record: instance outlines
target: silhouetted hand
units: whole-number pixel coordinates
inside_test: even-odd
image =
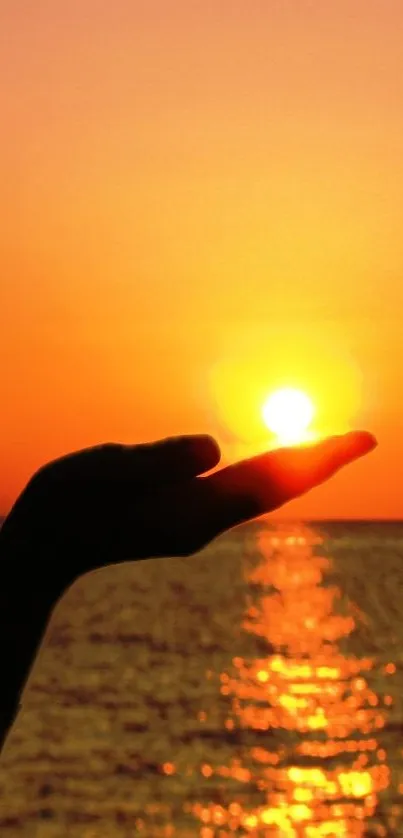
[[[328,479],[341,467],[370,451],[377,443],[367,432],[353,432],[340,437],[332,437],[311,446],[278,449],[224,468],[206,476],[200,476],[218,465],[220,453],[217,443],[210,436],[187,436],[163,440],[155,443],[131,446],[107,444],[74,453],[47,464],[34,475],[18,499],[0,531],[0,553],[33,556],[38,566],[45,561],[47,574],[52,569],[66,586],[83,573],[107,564],[150,557],[187,556],[201,549],[219,534],[239,524],[271,511]]]

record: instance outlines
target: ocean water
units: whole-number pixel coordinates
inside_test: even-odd
[[[13,728],[0,764],[0,835],[5,838],[224,838],[347,836],[403,836],[403,523],[274,524],[264,520],[230,532],[194,558],[130,563],[96,572],[80,579],[58,604],[25,693],[24,707]]]

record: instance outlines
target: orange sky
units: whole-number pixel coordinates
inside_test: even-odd
[[[347,427],[365,427],[379,435],[379,449],[328,484],[285,509],[283,513],[317,517],[398,517],[403,516],[401,406],[403,278],[402,202],[403,198],[403,7],[400,0],[281,0],[223,0],[219,2],[96,0],[28,4],[23,0],[4,0],[0,10],[0,75],[2,82],[0,249],[0,346],[2,367],[0,457],[0,511],[6,512],[36,467],[65,452],[104,441],[136,442],[176,433],[210,431],[217,435],[229,460],[234,457],[238,437],[252,447],[260,418],[260,394],[269,393],[279,376],[299,377],[319,402],[318,430],[344,431]]]

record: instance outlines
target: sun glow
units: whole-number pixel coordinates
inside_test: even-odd
[[[290,388],[284,388],[275,391],[267,400],[263,406],[262,413],[265,424],[276,436],[279,442],[286,444],[296,444],[308,441],[312,437],[308,430],[315,413],[314,405],[308,395],[298,389]]]

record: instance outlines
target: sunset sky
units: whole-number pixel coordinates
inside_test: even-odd
[[[226,462],[266,444],[261,409],[272,389],[285,383],[309,391],[317,409],[318,434],[364,427],[378,435],[379,448],[326,485],[285,508],[281,514],[309,517],[403,517],[402,373],[403,369],[403,5],[401,0],[213,0],[204,3],[191,0],[61,0],[57,2],[5,0],[0,5],[1,136],[0,295],[1,408],[0,417],[0,512],[6,513],[33,472],[42,464],[69,451],[108,441],[139,442],[179,433],[211,432],[220,440]]]

